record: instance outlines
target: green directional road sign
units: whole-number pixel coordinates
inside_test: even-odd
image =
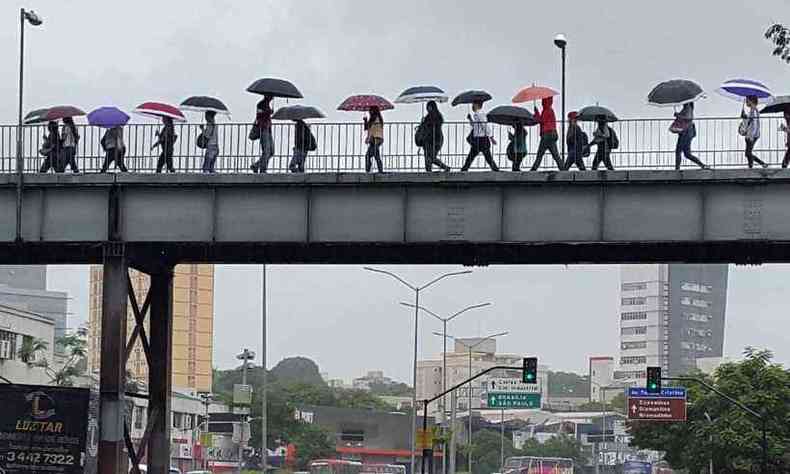
[[[539,409],[541,406],[541,397],[540,393],[518,392],[495,392],[491,393],[488,393],[488,408],[532,408]]]

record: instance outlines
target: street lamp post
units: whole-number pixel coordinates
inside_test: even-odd
[[[417,368],[418,346],[419,297],[421,292],[443,279],[448,277],[468,274],[473,272],[470,270],[452,272],[441,275],[421,286],[413,285],[394,273],[388,271],[370,267],[364,267],[365,270],[386,275],[398,281],[405,286],[414,291],[415,295],[414,337],[413,358],[413,378],[412,413],[410,439],[410,473],[415,473],[415,438],[417,426]]]
[[[561,134],[560,138],[561,146],[561,153],[563,161],[565,160],[565,124],[566,118],[565,113],[566,81],[566,50],[567,40],[564,34],[557,34],[554,39],[554,44],[561,50],[562,68],[562,77],[561,92],[562,96],[561,101]]]
[[[509,330],[484,337],[474,344],[468,345],[456,337],[447,335],[447,336],[438,333],[434,333],[435,335],[451,339],[467,348],[469,356],[468,361],[468,366],[469,378],[472,378],[472,355],[474,348],[489,340],[509,334]],[[470,381],[468,388],[468,428],[467,451],[467,468],[470,474],[472,471],[471,467],[472,461],[472,432],[473,428],[472,423],[472,409],[473,387]]]
[[[441,322],[443,326],[443,347],[442,392],[447,391],[447,324],[454,319],[469,310],[481,308],[492,305],[489,302],[468,306],[448,317],[444,318],[424,307],[402,302],[403,306],[419,309],[432,316]],[[444,395],[441,400],[441,412],[443,425],[446,424],[446,398]],[[443,456],[442,470],[443,474],[446,473],[447,455]],[[446,454],[446,449],[443,450]]]
[[[603,386],[591,380],[590,381],[591,383],[599,388],[599,403],[601,404],[602,412],[601,411],[602,419],[602,433],[604,445],[606,438],[606,410],[607,406],[606,397],[606,390],[622,390],[625,388],[618,386]],[[596,455],[595,466],[595,470],[596,474],[599,472],[599,460]],[[597,449],[597,454],[600,455],[600,449]]]
[[[33,10],[27,11],[22,7],[20,10],[20,49],[19,66],[18,107],[17,141],[16,148],[17,174],[17,202],[16,225],[16,240],[21,242],[22,238],[21,224],[22,218],[23,169],[22,136],[23,114],[23,89],[24,67],[24,27],[26,21],[33,26],[39,26],[44,22]]]

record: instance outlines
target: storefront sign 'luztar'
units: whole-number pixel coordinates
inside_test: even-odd
[[[83,471],[90,390],[85,389],[23,385],[0,384],[0,473],[10,474],[25,473],[81,474]]]

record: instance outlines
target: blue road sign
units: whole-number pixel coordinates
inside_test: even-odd
[[[628,398],[653,398],[686,399],[686,389],[682,387],[662,387],[660,394],[654,394],[648,393],[646,388],[636,388],[632,387],[628,389]]]

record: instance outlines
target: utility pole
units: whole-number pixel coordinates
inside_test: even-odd
[[[245,348],[241,353],[237,355],[237,359],[242,360],[242,385],[247,385],[247,377],[248,361],[255,358],[255,353]],[[243,451],[245,428],[245,423],[248,424],[245,420],[244,422],[240,421],[239,426],[238,460],[238,473],[241,474],[242,469]]]

